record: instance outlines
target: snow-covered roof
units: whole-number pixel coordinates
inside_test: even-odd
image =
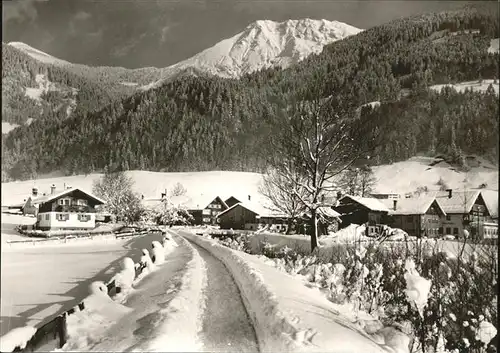
[[[426,213],[431,206],[435,200],[437,205],[443,214],[447,214],[446,213],[441,206],[434,196],[429,196],[424,196],[407,198],[391,199],[385,199],[379,200],[386,205],[389,210],[389,215],[421,215]],[[396,202],[396,210],[394,210],[394,202]]]
[[[228,206],[223,199],[216,195],[208,194],[197,194],[189,195],[185,194],[187,195],[173,196],[168,199],[171,203],[177,206],[181,206],[189,210],[199,210],[204,209],[214,200],[218,198],[223,205]],[[156,199],[160,202],[161,202],[161,199]]]
[[[102,204],[105,204],[106,202],[100,198],[94,195],[79,188],[68,188],[68,189],[57,191],[57,190],[53,193],[49,195],[37,196],[39,197],[31,196],[29,197],[26,202],[23,203],[23,207],[29,199],[30,201],[31,199],[31,203],[35,205],[46,203],[71,193],[78,190],[79,191],[83,193]]]
[[[340,217],[340,213],[337,212],[330,207],[319,207],[317,211],[322,215],[324,216],[333,218]]]
[[[494,218],[498,218],[498,191],[492,190],[481,190],[481,194],[489,211],[490,215]]]
[[[348,198],[360,204],[373,211],[375,211],[388,212],[389,210],[379,199],[363,197],[349,195],[345,195],[339,199],[339,201],[343,200],[346,198]]]
[[[265,203],[248,201],[246,202],[240,202],[236,204],[222,212],[218,214],[217,218],[238,206],[240,206],[256,214],[260,217],[288,217],[285,214],[273,211],[270,207],[266,207]]]
[[[436,193],[436,198],[438,202],[442,208],[446,213],[457,214],[469,213],[480,194],[480,190],[464,191],[457,191],[453,190],[451,193],[451,199],[448,191],[440,191]]]

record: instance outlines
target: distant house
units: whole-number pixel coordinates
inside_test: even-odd
[[[374,193],[370,194],[370,197],[378,199],[398,199],[402,196],[400,194],[396,193]]]
[[[259,213],[256,211],[254,211],[250,205],[241,203],[237,203],[228,208],[222,212],[218,214],[219,224],[221,229],[246,229],[246,225],[258,224]]]
[[[340,228],[341,220],[341,215],[337,212],[331,207],[324,206],[317,209],[318,221],[318,235],[326,235],[332,232],[336,232]],[[299,221],[299,232],[310,235],[312,232],[313,226],[311,215],[309,211],[303,215]]]
[[[183,207],[192,215],[194,219],[192,222],[195,225],[217,225],[217,215],[221,212],[229,208],[225,202],[218,196],[199,194],[201,195],[196,195],[188,196],[184,195],[171,197],[170,200],[173,204]]]
[[[472,239],[477,240],[483,239],[489,234],[485,234],[485,224],[488,231],[491,227],[495,228],[494,220],[489,210],[481,193],[482,192],[478,190],[460,191],[448,190],[436,193],[436,198],[446,214],[445,218],[442,222],[442,234],[447,235],[463,236],[463,231],[468,230]]]
[[[263,228],[271,231],[286,232],[288,228],[289,218],[285,215],[273,211],[260,202],[250,201],[251,197],[248,197],[249,201],[241,202],[233,205],[219,214],[218,219],[221,229],[236,229],[257,230]]]
[[[350,195],[346,195],[339,198],[337,204],[333,209],[340,214],[341,223],[339,227],[344,228],[352,224],[368,224],[368,228],[367,231],[369,234],[375,232],[375,226],[385,223],[389,211],[388,207],[379,199],[354,196]]]
[[[61,190],[57,190],[55,185],[52,185],[50,193],[39,196],[38,189],[33,188],[32,193],[20,208],[24,214],[30,214],[37,217],[36,228],[43,230],[83,230],[95,228],[96,214],[96,206],[104,204],[106,202],[94,195],[77,188],[68,187]]]
[[[399,228],[405,231],[410,235],[420,237],[424,236],[431,237],[438,237],[442,219],[446,216],[446,214],[434,196],[421,196],[421,197],[394,199],[385,199],[383,201],[389,209],[387,220],[388,225],[395,228]]]

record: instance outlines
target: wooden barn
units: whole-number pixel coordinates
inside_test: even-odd
[[[340,214],[340,228],[344,228],[352,224],[368,224],[369,227],[374,227],[378,224],[383,224],[386,220],[389,211],[388,207],[381,202],[381,200],[373,198],[361,197],[349,195],[345,195],[338,199],[338,204],[332,208]]]

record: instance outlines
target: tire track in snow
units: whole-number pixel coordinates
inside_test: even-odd
[[[192,242],[189,243],[197,250],[201,257],[205,261],[207,272],[207,285],[204,292],[205,296],[205,308],[202,325],[203,329],[200,338],[204,345],[203,350],[213,352],[258,352],[259,349],[255,331],[245,307],[239,290],[231,274],[223,263],[206,250]]]

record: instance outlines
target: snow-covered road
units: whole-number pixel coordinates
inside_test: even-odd
[[[91,282],[99,280],[106,282],[112,277],[120,266],[121,259],[126,256],[130,257],[135,261],[139,260],[142,248],[150,248],[152,240],[161,240],[161,233],[124,240],[118,240],[111,242],[101,242],[97,240],[92,244],[73,244],[53,246],[35,246],[30,248],[2,250],[1,259],[1,303],[0,336],[14,328],[24,325],[38,325],[71,308],[88,295],[88,287]]]
[[[200,338],[203,344],[203,350],[213,352],[259,352],[255,331],[246,310],[239,290],[231,274],[223,263],[206,250],[192,242],[193,247],[197,250],[200,255],[205,262],[207,273],[207,286],[204,292],[206,300],[205,304],[206,306],[203,319],[203,331]]]

